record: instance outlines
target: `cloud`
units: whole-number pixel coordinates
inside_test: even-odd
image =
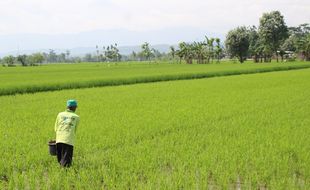
[[[104,0],[11,0],[0,0],[0,34],[33,33],[50,34],[73,33],[101,29],[125,29],[143,31],[174,27],[185,27],[187,26],[205,29],[211,32],[219,32],[224,33],[235,26],[242,25],[257,25],[259,18],[263,12],[268,12],[272,10],[280,10],[284,16],[288,25],[297,25],[301,23],[310,22],[310,0],[266,0],[218,0],[216,1],[206,0]]]

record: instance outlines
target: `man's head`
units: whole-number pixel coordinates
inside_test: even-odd
[[[72,111],[75,112],[75,111],[77,107],[77,101],[75,100],[68,100],[67,103],[67,108]]]

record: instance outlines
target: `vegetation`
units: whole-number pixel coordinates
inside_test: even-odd
[[[28,55],[9,55],[0,59],[4,67],[0,67],[0,148],[1,152],[0,165],[0,189],[177,189],[310,189],[310,141],[309,136],[310,116],[310,64],[303,61],[310,61],[310,27],[307,22],[296,27],[287,27],[284,17],[278,10],[263,14],[259,21],[259,26],[240,26],[229,31],[223,44],[219,38],[206,36],[203,40],[191,42],[181,42],[177,45],[172,45],[169,52],[160,52],[152,47],[148,42],[143,43],[139,51],[133,51],[131,55],[121,55],[118,44],[103,46],[96,45],[94,51],[82,57],[74,57],[69,50],[61,52],[51,49],[47,52],[40,52]],[[65,109],[65,102],[69,99],[77,99],[79,103],[78,113],[82,119],[77,132],[73,164],[72,168],[60,168],[55,157],[49,156],[47,142],[54,138],[54,123],[57,113]],[[240,65],[226,59],[239,59]],[[79,63],[77,64],[42,64],[44,63]]]
[[[310,45],[310,28],[309,24],[302,24],[297,27],[290,27],[288,28],[289,32],[289,36],[282,45],[281,47],[281,51],[285,51],[296,52],[300,54],[302,60],[306,60],[309,61],[310,59],[310,53],[309,49]]]
[[[285,23],[283,15],[278,11],[273,11],[269,13],[264,13],[260,20],[260,24],[258,28],[254,26],[248,27],[242,26],[228,32],[225,43],[227,52],[231,57],[237,57],[241,63],[248,58],[253,58],[254,62],[271,62],[272,58],[275,57],[278,63],[280,55],[282,61],[287,60],[295,60],[296,56],[299,56],[301,60],[310,61],[309,47],[310,29],[310,25],[306,23],[296,27],[287,27]]]
[[[152,56],[153,58],[154,54],[153,52],[155,51],[152,49],[150,49],[149,43],[145,42],[146,43],[142,44],[141,49],[142,49],[141,54],[144,59],[145,57],[145,60],[149,61]]]
[[[200,42],[196,42],[190,43],[181,42],[179,45],[179,49],[177,50],[169,48],[171,49],[171,55],[176,55],[180,58],[180,62],[183,58],[185,60],[187,64],[193,64],[193,59],[194,61],[195,59],[198,64],[204,64],[208,63],[213,62],[214,59],[217,59],[217,62],[219,62],[223,55],[222,54],[223,50],[219,38],[209,38],[206,36],[204,41]]]
[[[132,61],[146,61],[150,62],[154,59],[154,62],[166,60],[172,60],[173,64],[178,57],[180,64],[183,59],[188,64],[196,63],[201,64],[212,63],[214,59],[219,63],[222,58],[237,58],[241,64],[248,59],[253,59],[255,63],[262,62],[271,62],[274,57],[279,62],[279,55],[282,61],[294,61],[298,56],[301,60],[310,61],[310,27],[308,22],[295,27],[288,27],[285,22],[284,17],[279,11],[273,11],[268,13],[264,13],[259,20],[259,26],[241,26],[229,31],[225,40],[225,49],[219,38],[207,37],[202,41],[186,42],[180,42],[178,46],[170,46],[170,52],[161,52],[155,49],[147,42],[141,44],[141,51],[137,52],[133,51],[131,55],[121,55],[117,44],[100,47],[96,45],[95,53],[89,53],[82,57],[72,57],[69,50],[63,53],[58,54],[52,49],[47,53],[37,53],[30,55],[18,55],[17,57],[9,56],[4,57],[1,62],[5,66],[16,66],[13,64],[18,63],[24,66],[32,66],[44,63],[54,63],[59,62],[64,63],[68,62],[73,63],[79,63],[83,61],[88,62],[109,62]]]
[[[272,54],[276,54],[277,61],[278,63],[278,53],[280,46],[285,40],[288,36],[288,29],[285,23],[284,18],[279,11],[274,11],[272,12],[263,14],[263,15],[260,19],[260,23],[258,31],[259,37],[261,40],[263,46],[263,50],[270,62]]]
[[[239,27],[235,29],[230,31],[227,35],[226,42],[225,41],[227,50],[231,55],[233,57],[237,57],[241,64],[242,63],[245,61],[248,55],[249,45],[249,35],[247,30],[246,27]]]
[[[117,44],[113,44],[115,45],[106,46],[108,47],[103,47],[103,49],[102,54],[98,48],[98,46],[96,46],[97,58],[97,62],[112,61],[116,62],[120,61],[122,56],[121,55],[119,52],[119,49],[117,48]],[[90,55],[90,60],[85,59],[85,61],[92,61]]]
[[[27,68],[17,67],[13,69],[5,68],[0,68],[0,95],[12,95],[20,93],[30,93],[46,91],[53,91],[66,89],[81,88],[130,84],[162,81],[186,79],[205,78],[219,76],[266,72],[295,69],[309,68],[310,64],[301,62],[281,64],[274,63],[270,64],[260,64],[260,65],[248,63],[243,65],[238,65],[228,62],[219,64],[201,65],[167,64],[163,63],[157,64],[134,63],[113,64],[92,64],[86,63],[82,64],[52,65],[48,65],[41,67],[33,68],[29,67]]]
[[[102,88],[84,89],[0,97],[0,113],[2,117],[0,121],[1,148],[0,169],[0,189],[209,189],[310,189],[310,161],[309,140],[310,90],[310,69],[304,69],[297,71],[281,72],[223,77],[208,79],[181,81]],[[64,170],[60,169],[54,157],[48,155],[47,140],[54,138],[53,124],[57,113],[64,109],[64,101],[70,98],[79,100],[78,114],[82,117],[78,132],[72,169]]]
[[[14,62],[14,59],[16,59],[12,56],[11,55],[3,57],[2,62],[7,65],[9,66],[13,66]]]

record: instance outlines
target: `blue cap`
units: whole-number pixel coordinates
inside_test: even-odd
[[[67,107],[77,107],[77,101],[75,100],[68,100],[67,103]]]

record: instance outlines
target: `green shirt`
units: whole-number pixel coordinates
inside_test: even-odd
[[[66,111],[59,113],[56,119],[55,125],[56,139],[56,143],[63,143],[68,144],[73,146],[74,144],[75,132],[76,134],[77,127],[79,123],[79,116],[72,111],[70,110],[66,110]]]

